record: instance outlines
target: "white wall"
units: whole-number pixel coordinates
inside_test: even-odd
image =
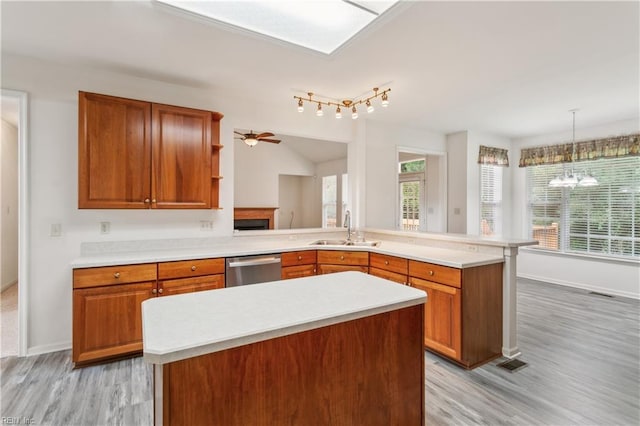
[[[277,219],[275,229],[293,229],[303,227],[304,219],[304,179],[309,178],[304,176],[284,175],[279,175],[279,187],[278,191],[279,195],[279,208],[276,215]]]
[[[389,229],[397,229],[396,219],[397,211],[398,164],[397,151],[398,146],[434,153],[446,152],[445,136],[440,133],[420,129],[389,125],[373,121],[366,120],[366,178],[364,184],[358,188],[365,191],[366,206],[365,210],[367,227]]]
[[[448,178],[448,207],[447,211],[448,217],[448,232],[464,234],[467,232],[467,144],[468,135],[466,131],[447,135],[446,138],[446,147],[448,158],[448,164],[447,168]]]
[[[233,233],[234,128],[268,128],[273,131],[298,136],[346,142],[353,136],[352,123],[318,119],[314,114],[300,115],[286,95],[282,107],[263,104],[255,100],[225,98],[206,88],[184,86],[133,77],[95,69],[86,69],[9,55],[2,53],[2,88],[25,91],[29,94],[29,198],[31,217],[27,219],[30,232],[28,311],[27,349],[29,354],[68,348],[71,344],[71,262],[80,255],[80,243],[90,241],[135,240],[161,238],[229,236]],[[77,210],[77,99],[79,90],[217,111],[225,115],[221,123],[221,143],[226,146],[221,152],[221,173],[225,178],[221,181],[220,202],[223,210],[164,211],[160,210]],[[51,224],[62,224],[62,237],[49,237]],[[111,234],[99,234],[100,221],[111,221]],[[215,225],[211,231],[200,231],[200,220],[212,220]]]
[[[278,207],[280,199],[278,190],[279,184],[279,175],[313,176],[315,171],[315,164],[283,145],[276,145],[268,143],[258,143],[255,147],[250,147],[240,140],[235,140],[234,181],[234,207]]]
[[[533,249],[521,249],[518,258],[518,276],[574,287],[577,287],[609,294],[636,298],[640,298],[640,264],[636,262],[624,262],[585,256],[578,256],[537,251]],[[526,190],[526,168],[512,167],[512,221],[511,226],[514,237],[529,238],[528,232]],[[640,131],[640,119],[633,119],[615,122],[593,127],[576,129],[576,140],[603,137],[614,135],[634,133]],[[510,160],[515,166],[519,160],[521,148],[555,144],[571,141],[572,135],[570,131],[559,133],[549,134],[528,138],[512,140],[513,157],[510,150]]]
[[[3,290],[18,280],[18,132],[17,127],[1,119],[0,177],[0,195],[1,200],[0,211],[0,238],[1,242],[0,253],[0,288]]]

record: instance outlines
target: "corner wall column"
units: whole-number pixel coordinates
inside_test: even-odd
[[[510,358],[515,358],[521,354],[517,344],[517,274],[516,262],[518,251],[518,247],[503,247],[504,260],[503,279],[503,328],[502,351],[503,356]]]

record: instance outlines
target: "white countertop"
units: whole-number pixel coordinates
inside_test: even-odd
[[[307,237],[303,234],[294,239],[290,239],[286,237],[278,238],[245,237],[235,238],[221,238],[219,244],[213,243],[199,247],[151,249],[147,247],[129,251],[87,255],[75,259],[71,264],[72,268],[80,268],[162,262],[167,261],[186,260],[221,257],[230,257],[261,254],[277,253],[302,250],[335,250],[366,251],[396,256],[458,268],[465,268],[503,262],[503,256],[493,253],[480,253],[472,251],[458,250],[383,240],[379,247],[339,246],[317,246],[309,244],[319,238]]]
[[[144,361],[155,364],[163,364],[326,326],[420,304],[426,302],[426,293],[411,287],[399,285],[386,280],[358,272],[344,272],[333,274],[264,283],[150,299],[142,302],[143,338]]]

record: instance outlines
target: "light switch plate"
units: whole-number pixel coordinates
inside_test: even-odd
[[[100,222],[100,233],[103,234],[109,234],[110,232],[110,222]]]
[[[50,231],[50,236],[53,237],[60,237],[62,234],[62,225],[59,223],[54,223],[56,224],[51,224]]]

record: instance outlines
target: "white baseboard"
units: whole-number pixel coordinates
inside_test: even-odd
[[[31,347],[27,349],[27,356],[37,355],[71,349],[71,342],[66,342],[62,343],[58,343],[54,344],[42,345]]]
[[[3,291],[8,288],[12,286],[13,285],[18,283],[18,281],[17,279],[7,283],[3,283],[0,287],[0,291]]]
[[[529,279],[569,287],[582,289],[584,290],[597,292],[610,295],[636,299],[640,299],[640,293],[636,293],[616,290],[606,287],[595,286],[582,283],[577,283],[568,281],[551,279],[547,277],[543,277],[527,274],[518,274],[517,278]]]

